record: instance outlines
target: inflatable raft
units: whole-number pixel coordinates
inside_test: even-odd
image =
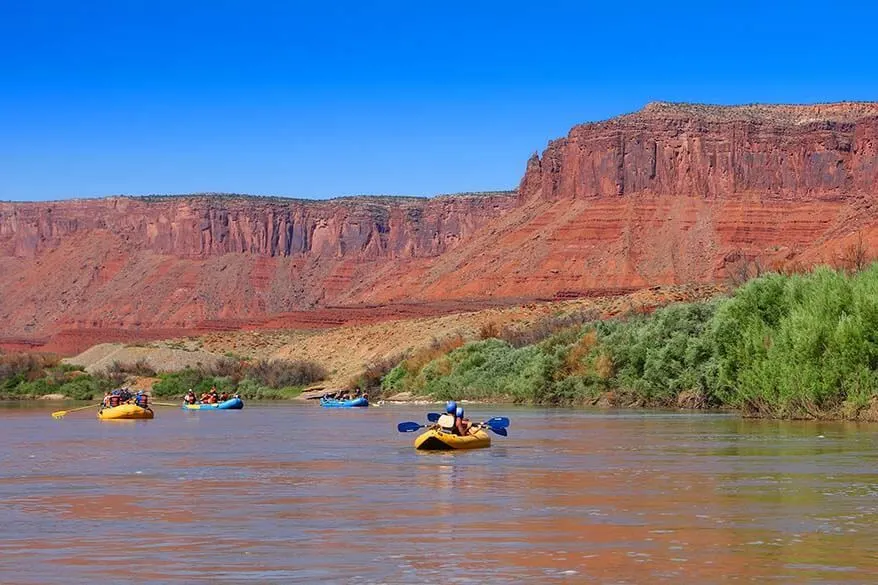
[[[348,400],[341,400],[322,397],[320,401],[321,406],[329,408],[341,408],[364,407],[369,407],[368,399],[364,397],[360,397]]]
[[[414,445],[417,450],[446,450],[473,449],[490,447],[491,441],[489,436],[485,430],[480,428],[473,431],[467,436],[461,436],[442,431],[436,428],[432,428],[423,433],[416,438]]]
[[[97,417],[102,420],[123,420],[150,419],[154,418],[154,412],[148,408],[143,408],[134,404],[124,404],[114,407],[105,407],[98,411]]]
[[[209,404],[204,404],[200,403],[192,404],[183,404],[182,407],[185,410],[227,410],[231,409],[233,410],[242,409],[244,405],[242,400],[239,398],[233,398],[219,403]]]

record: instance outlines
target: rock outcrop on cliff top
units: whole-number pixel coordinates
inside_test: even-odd
[[[528,161],[518,192],[438,197],[434,199],[358,198],[317,201],[226,196],[131,198],[0,204],[0,334],[8,346],[30,344],[65,350],[79,349],[93,341],[176,334],[181,331],[239,327],[316,326],[458,310],[542,298],[560,298],[620,292],[653,285],[724,280],[751,266],[794,268],[820,262],[843,263],[868,256],[878,238],[874,205],[878,191],[878,103],[847,103],[804,106],[711,106],[653,103],[636,113],[577,127]]]

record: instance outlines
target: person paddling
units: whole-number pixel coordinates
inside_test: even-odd
[[[136,394],[134,398],[134,404],[144,409],[149,409],[148,397],[141,389]]]
[[[437,425],[442,432],[455,433],[456,429],[456,419],[457,403],[453,400],[447,402],[445,410],[446,413],[439,417],[437,421]]]
[[[462,406],[457,406],[455,413],[455,427],[458,435],[463,436],[467,436],[470,432],[472,425],[469,419],[464,417],[464,410]]]

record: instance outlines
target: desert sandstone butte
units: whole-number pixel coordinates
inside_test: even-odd
[[[730,265],[745,259],[770,267],[802,267],[834,260],[856,241],[872,251],[878,242],[875,201],[878,189],[878,103],[721,106],[651,103],[638,112],[578,126],[528,160],[517,191],[418,198],[363,197],[318,201],[227,195],[110,198],[33,203],[0,203],[0,341],[7,347],[49,349],[71,354],[100,341],[126,340],[241,328],[324,327],[517,304],[530,301],[619,294],[656,285],[720,282],[728,276]]]

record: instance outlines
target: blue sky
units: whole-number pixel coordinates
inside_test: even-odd
[[[216,191],[317,198],[357,194],[426,195],[516,187],[529,155],[576,124],[635,110],[651,100],[723,103],[878,100],[877,2],[602,2],[366,2],[230,0],[0,1],[0,200],[40,200],[111,195]]]

